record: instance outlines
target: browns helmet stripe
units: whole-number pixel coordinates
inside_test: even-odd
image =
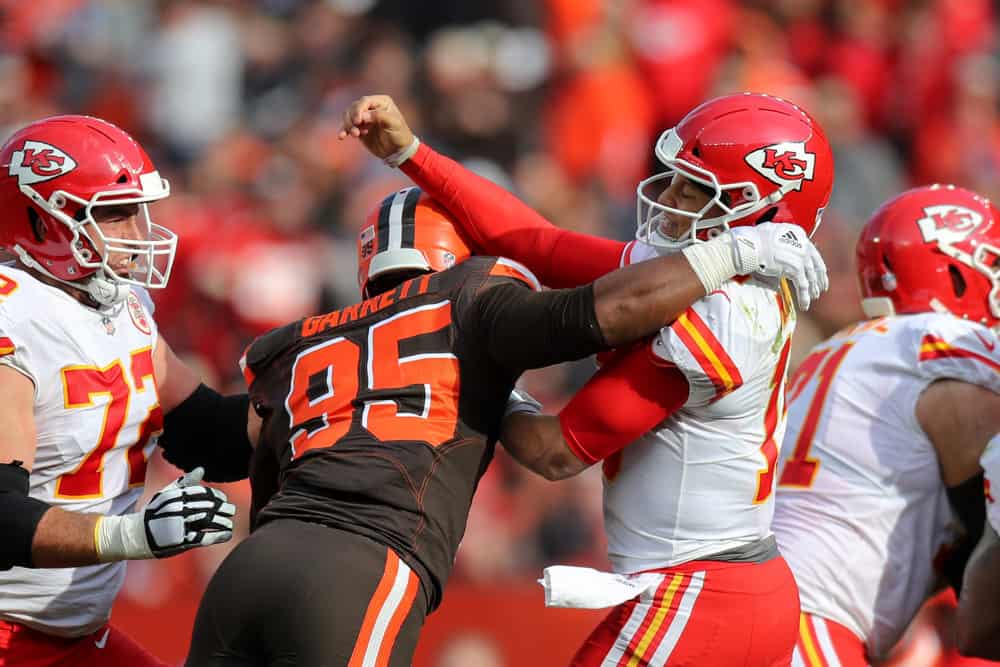
[[[415,219],[417,204],[422,195],[421,189],[415,188],[411,188],[406,196],[402,211],[402,219],[401,223],[402,227],[402,247],[407,248],[415,247]]]
[[[389,217],[391,207],[396,197],[387,197],[382,200],[379,210],[376,233],[377,246],[376,253],[383,252],[389,247]]]
[[[422,194],[419,188],[411,187],[399,191],[384,200],[380,209],[377,234],[378,238],[378,252],[395,249],[415,247],[415,215],[417,203]]]

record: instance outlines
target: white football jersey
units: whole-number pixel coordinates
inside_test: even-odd
[[[776,460],[785,425],[784,394],[785,376],[795,317],[789,294],[753,279],[726,282],[723,287],[697,302],[670,326],[662,329],[652,342],[654,354],[680,368],[691,386],[686,404],[656,428],[605,461],[604,514],[610,560],[616,572],[631,573],[674,565],[752,544],[771,535]],[[649,258],[655,251],[641,244],[629,244],[622,263],[631,263]]]
[[[980,459],[980,464],[984,471],[984,487],[987,517],[994,531],[1000,534],[1000,505],[996,501],[996,494],[1000,493],[1000,433],[991,439]]]
[[[936,577],[933,562],[940,549],[958,536],[940,473],[936,452],[914,415],[919,396],[933,380],[950,378],[972,383],[1000,392],[1000,351],[997,338],[988,328],[945,314],[929,313],[869,320],[841,332],[817,346],[802,363],[789,384],[789,430],[781,453],[774,531],[799,586],[802,610],[840,623],[865,641],[871,658],[883,657],[895,644],[933,588]]]
[[[69,511],[114,514],[129,512],[142,492],[147,461],[163,424],[151,356],[158,337],[147,292],[137,288],[118,306],[100,311],[83,306],[76,299],[16,268],[0,265],[0,362],[30,377],[35,387],[34,418],[37,434],[36,458],[30,474],[30,496]],[[52,634],[75,636],[92,632],[108,621],[112,603],[124,580],[124,562],[76,568],[56,569],[15,568],[0,572],[0,616]]]

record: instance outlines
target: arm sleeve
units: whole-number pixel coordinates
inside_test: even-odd
[[[1000,394],[1000,341],[990,328],[975,323],[948,316],[935,317],[922,331],[917,354],[917,370],[926,380],[956,379],[983,387]]]
[[[477,335],[496,363],[516,375],[525,370],[583,358],[606,348],[606,344],[598,322],[594,306],[594,294],[592,284],[572,289],[533,291],[523,282],[510,278],[490,278],[476,298],[474,309],[477,319]]]
[[[654,427],[682,407],[687,400],[689,389],[687,378],[673,365],[660,359],[652,352],[649,340],[640,343],[601,368],[558,414],[564,439],[572,452],[584,463],[592,464],[620,450]]]
[[[554,287],[571,287],[586,284],[621,266],[626,243],[578,233],[557,227],[502,188],[466,169],[454,161],[421,144],[416,154],[402,165],[401,169],[419,186],[455,216],[463,231],[485,254],[508,257],[523,263],[537,275],[542,283]]]

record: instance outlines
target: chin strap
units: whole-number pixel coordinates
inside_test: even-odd
[[[124,301],[130,291],[128,286],[102,275],[100,270],[92,276],[77,282],[60,279],[47,270],[18,245],[13,248],[22,264],[38,271],[47,277],[59,283],[84,292],[97,303],[103,306],[112,306]]]

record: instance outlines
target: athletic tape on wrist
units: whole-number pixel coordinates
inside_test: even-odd
[[[702,243],[695,243],[684,248],[682,252],[702,284],[707,294],[719,289],[723,283],[738,275],[732,238],[729,234],[723,234],[710,241]]]
[[[403,163],[414,155],[419,147],[420,141],[418,137],[414,135],[413,140],[408,146],[386,157],[384,161],[387,165],[393,168],[397,168]]]

